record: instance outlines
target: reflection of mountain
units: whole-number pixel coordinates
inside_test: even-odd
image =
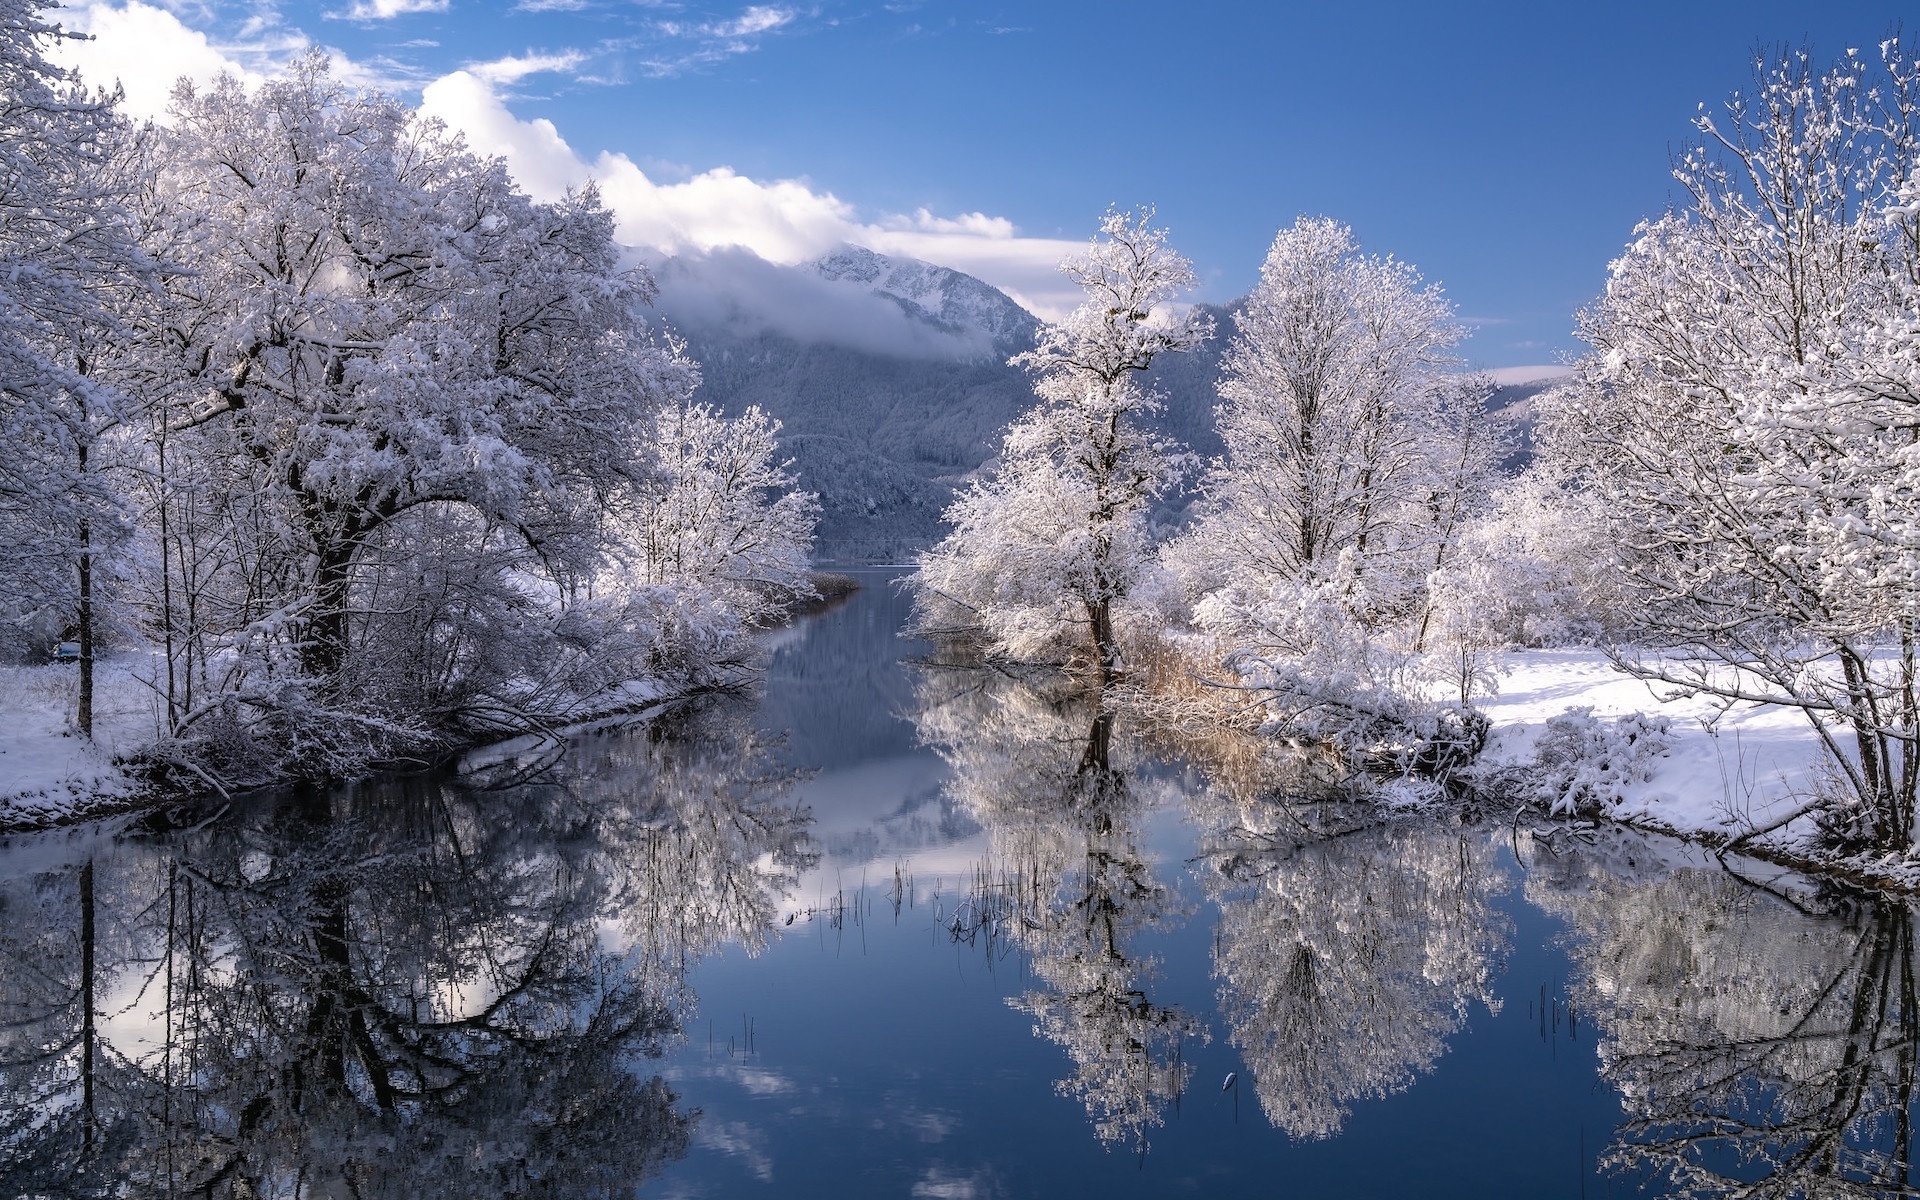
[[[1398,1093],[1432,1070],[1476,1002],[1493,1008],[1491,986],[1508,950],[1508,924],[1493,902],[1506,885],[1485,838],[1420,822],[1353,827],[1329,838],[1310,838],[1277,803],[1263,813],[1227,806],[1213,814],[1215,890],[1222,912],[1215,959],[1222,1009],[1269,1121],[1298,1139],[1328,1138],[1340,1132],[1355,1101]]]
[[[1911,1123],[1920,1017],[1911,906],[1891,899],[1863,899],[1823,914],[1799,899],[1762,890],[1723,870],[1699,868],[1620,874],[1579,849],[1558,858],[1540,854],[1527,884],[1528,898],[1570,921],[1576,939],[1573,999],[1598,1031],[1602,1073],[1619,1089],[1628,1117],[1603,1161],[1614,1170],[1663,1181],[1669,1195],[1696,1197],[1751,1196],[1891,1197],[1916,1195]]]
[[[818,821],[815,832],[830,870],[877,862],[885,869],[902,857],[956,844],[978,833],[978,826],[945,796],[942,786],[946,773],[940,759],[918,744],[909,715],[914,700],[910,677],[900,669],[899,656],[914,649],[898,635],[911,604],[893,585],[899,570],[855,569],[861,588],[829,610],[772,633],[765,695],[754,718],[760,727],[780,736],[785,760],[811,768],[801,793],[813,804]]]
[[[828,771],[913,753],[918,745],[909,716],[913,703],[912,678],[898,666],[901,654],[914,648],[898,636],[912,605],[908,596],[894,585],[901,571],[861,570],[854,572],[862,587],[828,613],[803,619],[771,635],[772,652],[757,720],[763,728],[785,732],[788,760]],[[876,711],[897,719],[875,719]]]
[[[1143,932],[1183,919],[1171,891],[1155,879],[1134,825],[1144,805],[1115,749],[1114,719],[1096,697],[1047,695],[988,672],[930,670],[921,681],[920,734],[945,757],[953,771],[948,793],[988,830],[989,859],[953,928],[955,936],[1005,935],[1027,951],[1038,987],[1009,1002],[1034,1018],[1035,1032],[1065,1049],[1075,1068],[1056,1088],[1083,1103],[1098,1139],[1146,1149],[1148,1130],[1163,1123],[1166,1106],[1183,1094],[1192,1069],[1182,1059],[1185,1043],[1207,1041],[1204,1023],[1179,1008],[1155,1002],[1147,991],[1158,964],[1132,946]]]
[[[684,972],[719,943],[762,940],[778,899],[812,860],[804,815],[783,799],[784,779],[736,729],[695,720],[588,743],[584,756],[619,775],[621,787],[591,781],[577,757],[536,785],[476,794],[428,779],[254,800],[243,815],[165,842],[104,847],[102,857],[0,887],[0,1195],[576,1196],[625,1194],[687,1150],[694,1120],[663,1080],[633,1068],[677,1039],[690,1004]]]

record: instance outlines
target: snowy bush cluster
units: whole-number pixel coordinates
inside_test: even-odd
[[[1650,781],[1655,760],[1668,752],[1672,741],[1668,721],[1635,713],[1608,720],[1596,717],[1590,707],[1579,707],[1549,719],[1536,744],[1525,784],[1532,798],[1551,813],[1563,815],[1593,815],[1607,811],[1625,799],[1629,788]]]
[[[158,649],[166,754],[193,772],[243,783],[286,774],[339,775],[492,733],[572,720],[712,678],[744,653],[743,634],[804,594],[814,506],[774,455],[775,425],[756,409],[730,421],[693,399],[698,367],[644,318],[653,282],[623,262],[608,212],[590,188],[546,205],[519,192],[499,161],[476,157],[440,125],[385,97],[342,86],[317,54],[251,91],[227,77],[203,91],[181,84],[166,126],[137,129],[41,55],[58,33],[32,0],[0,0],[0,432],[0,629],[16,654],[78,640],[81,678],[76,726],[90,733],[92,659],[114,643]]]

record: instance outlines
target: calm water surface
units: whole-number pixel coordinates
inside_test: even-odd
[[[1330,803],[1277,799],[1274,773],[1229,746],[1155,755],[1113,720],[1000,675],[904,665],[903,602],[876,572],[851,602],[778,634],[764,697],[699,706],[652,726],[472,762],[463,776],[285,796],[143,827],[83,830],[0,845],[0,1196],[758,1196],[775,1197],[1911,1195],[1912,1096],[1920,1028],[1910,907],[1825,893],[1793,878],[1743,879],[1661,843],[1611,834],[1586,841],[1431,815],[1384,820]]]

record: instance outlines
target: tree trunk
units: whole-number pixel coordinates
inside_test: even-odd
[[[80,733],[90,740],[94,732],[94,627],[90,522],[84,515],[78,523],[79,552],[77,556],[79,668],[79,683],[76,713],[76,724]],[[88,464],[88,448],[83,442],[78,449],[78,464],[83,488]]]
[[[322,681],[329,693],[338,692],[349,646],[349,605],[353,547],[351,538],[321,540],[315,574],[313,596],[300,655],[302,668],[310,676]]]
[[[1861,775],[1868,794],[1863,796],[1873,823],[1872,844],[1883,850],[1905,850],[1911,838],[1892,771],[1896,749],[1883,724],[1871,672],[1862,656],[1843,645],[1840,655],[1847,695],[1846,714],[1855,736]]]
[[[1120,673],[1119,652],[1111,618],[1111,601],[1103,597],[1096,600],[1090,600],[1086,603],[1094,644],[1097,684],[1102,688]]]
[[[82,520],[79,531],[80,551],[77,561],[78,585],[78,603],[79,673],[76,724],[82,736],[91,739],[94,733],[94,656],[95,648],[92,577],[92,558],[90,550],[90,531],[88,521]]]

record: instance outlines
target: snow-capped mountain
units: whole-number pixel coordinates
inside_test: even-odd
[[[1029,343],[1039,326],[1034,316],[996,288],[959,271],[912,259],[892,258],[862,247],[844,246],[806,266],[827,281],[857,285],[872,295],[894,302],[906,316],[971,343],[984,339],[992,350],[1012,352]]]
[[[1003,427],[1034,402],[1031,379],[1006,361],[1031,345],[1040,323],[1009,297],[979,279],[946,267],[843,246],[815,261],[782,267],[740,250],[669,259],[655,265],[661,318],[684,338],[702,370],[701,397],[733,415],[755,404],[782,422],[781,443],[804,487],[819,494],[822,508],[815,554],[825,560],[899,559],[929,545],[943,533],[941,518],[955,491],[999,450]],[[1155,373],[1167,397],[1162,429],[1204,455],[1219,450],[1211,419],[1216,346]]]
[[[1006,295],[982,281],[952,269],[911,259],[887,257],[861,247],[843,246],[818,259],[790,266],[775,264],[739,248],[668,258],[653,265],[660,292],[658,308],[665,321],[690,336],[743,339],[771,333],[809,344],[825,344],[904,359],[975,362],[1000,361],[1031,343],[1038,321]]]

